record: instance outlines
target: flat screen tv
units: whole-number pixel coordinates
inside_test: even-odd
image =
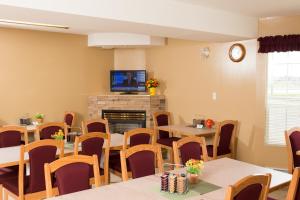
[[[111,91],[114,92],[122,92],[126,93],[137,92],[145,92],[146,90],[146,71],[144,70],[112,70],[110,73],[110,79]]]

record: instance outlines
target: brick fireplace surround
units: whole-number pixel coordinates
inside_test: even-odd
[[[150,128],[154,126],[153,125],[152,113],[158,111],[164,111],[166,106],[165,99],[164,95],[149,96],[151,95],[99,95],[95,96],[90,96],[88,99],[88,115],[90,119],[100,118],[102,114],[102,110],[142,110],[146,111],[146,127]]]

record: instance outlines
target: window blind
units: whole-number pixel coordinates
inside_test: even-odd
[[[268,53],[267,85],[266,112],[266,135],[265,139],[267,144],[276,145],[285,145],[284,131],[289,129],[293,127],[300,126],[300,51],[295,51],[293,52],[284,52]]]

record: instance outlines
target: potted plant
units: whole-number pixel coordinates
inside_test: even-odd
[[[159,85],[159,84],[158,80],[151,78],[153,79],[149,79],[146,83],[146,86],[149,90],[150,95],[153,96],[156,94],[156,89]]]
[[[45,115],[41,113],[37,113],[35,116],[36,121],[40,124],[43,123],[44,116]]]
[[[187,168],[186,168],[188,175],[189,181],[191,184],[195,184],[197,183],[199,179],[199,175],[200,175],[204,167],[204,162],[201,160],[200,160],[191,159],[187,161],[185,165],[186,165]]]

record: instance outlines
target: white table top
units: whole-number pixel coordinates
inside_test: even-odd
[[[10,166],[17,165],[19,161],[20,151],[20,146],[16,146],[12,147],[0,148],[0,167],[5,167]],[[121,134],[111,134],[111,142],[110,147],[113,148],[121,148],[123,144],[124,136]],[[73,147],[75,146],[67,143],[65,146],[64,151],[65,154],[69,154],[73,152]],[[28,156],[29,155],[25,154],[25,160],[28,160]],[[105,142],[104,145],[105,147]]]
[[[226,192],[226,188],[237,181],[246,176],[254,174],[272,173],[271,190],[281,185],[286,184],[290,181],[292,176],[289,174],[261,167],[227,158],[223,158],[221,159],[215,160],[205,163],[204,171],[200,178],[205,181],[222,187],[222,188],[209,193],[189,198],[191,200],[224,200]],[[153,175],[145,177],[114,184],[70,194],[52,198],[50,200],[88,200],[97,199],[114,200],[118,199],[127,200],[167,200],[160,193],[154,190],[159,190],[160,186],[160,175]]]
[[[196,128],[185,125],[170,125],[168,126],[158,126],[157,128],[160,130],[170,131],[175,132],[182,135],[187,135],[202,136],[213,135],[215,134],[215,130],[214,128],[208,129],[210,128]]]

